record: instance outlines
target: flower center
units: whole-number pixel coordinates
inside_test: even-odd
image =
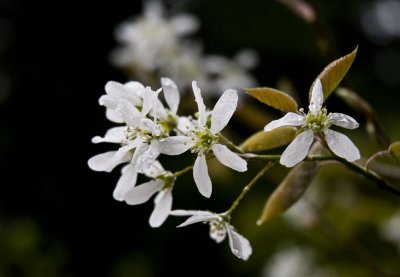
[[[166,119],[162,121],[159,121],[159,123],[163,128],[163,133],[168,134],[169,132],[177,127],[177,120],[175,116],[169,113]]]
[[[225,238],[226,234],[225,222],[221,220],[217,220],[217,219],[209,222],[210,228],[210,234],[211,238],[218,242],[220,242]]]
[[[212,145],[216,143],[218,141],[219,137],[211,133],[209,129],[207,127],[206,129],[197,131],[194,132],[197,140],[197,142],[193,148],[192,147],[192,152],[200,152],[200,151],[206,154],[211,149]]]
[[[307,115],[305,117],[306,122],[301,131],[308,129],[314,130],[315,132],[319,132],[323,131],[326,126],[327,116],[327,110],[326,108],[322,108],[317,114],[314,114],[309,111]]]

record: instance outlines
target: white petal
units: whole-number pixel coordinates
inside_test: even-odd
[[[192,32],[197,30],[199,26],[199,24],[198,20],[194,17],[188,14],[180,14],[170,18],[170,23],[175,30],[176,33],[181,36],[184,35],[192,33]]]
[[[142,108],[141,113],[144,116],[148,114],[152,108],[158,96],[158,93],[162,90],[153,91],[150,87],[146,87],[146,88],[144,91],[142,96],[143,100]]]
[[[157,148],[157,146],[153,141],[150,145],[146,144],[142,144],[142,146],[136,148],[134,155],[132,159],[132,163],[135,163],[135,165],[139,173],[143,173],[150,169],[152,165],[156,160],[160,154]]]
[[[144,203],[148,201],[152,195],[161,190],[164,184],[162,181],[158,180],[153,180],[134,187],[125,193],[124,197],[123,197],[126,203],[130,205],[136,205]]]
[[[209,212],[199,211],[198,212],[200,213],[195,214],[190,217],[185,221],[176,227],[185,227],[185,226],[200,222],[206,222],[218,218],[217,215],[214,214]],[[169,214],[174,215],[173,213],[174,211]]]
[[[284,116],[280,119],[274,120],[269,123],[264,127],[264,131],[267,132],[279,127],[286,126],[299,126],[305,124],[305,121],[304,116],[295,113],[289,112]]]
[[[229,89],[224,92],[217,102],[212,112],[211,119],[211,127],[210,129],[211,133],[215,134],[221,131],[228,123],[233,114],[237,107],[238,98],[237,91]]]
[[[116,108],[118,105],[120,99],[117,97],[109,95],[102,95],[99,100],[99,104],[102,106],[104,106],[110,109],[116,109]]]
[[[172,199],[172,188],[170,188],[162,191],[160,191],[155,200],[155,207],[151,215],[149,220],[150,226],[155,228],[161,226],[161,224],[166,220],[171,210],[173,197]]]
[[[194,94],[196,103],[197,103],[199,114],[199,126],[201,127],[205,126],[206,122],[206,107],[205,107],[203,99],[201,95],[201,92],[198,86],[196,81],[193,81],[192,83],[192,87]]]
[[[314,138],[314,134],[312,130],[308,130],[299,134],[289,145],[282,154],[280,160],[281,164],[287,167],[292,167],[304,159],[307,155]]]
[[[88,160],[88,165],[92,170],[97,171],[105,171],[106,168],[108,168],[111,161],[116,152],[117,151],[110,151],[105,153],[99,154],[94,156]]]
[[[130,81],[124,84],[124,85],[129,88],[133,91],[135,91],[135,94],[141,97],[143,92],[145,88],[144,85],[139,82],[135,81]]]
[[[135,105],[140,105],[140,99],[138,96],[137,90],[143,90],[144,86],[137,82],[131,82],[130,86],[129,84],[124,85],[120,83],[114,81],[110,81],[106,83],[105,89],[108,95],[114,96],[119,98],[123,98]]]
[[[325,135],[325,138],[329,147],[332,151],[332,152],[338,156],[343,158],[349,161],[354,161],[360,158],[360,153],[358,149],[348,137],[338,132],[328,129],[324,131]]]
[[[330,113],[328,116],[328,122],[333,124],[337,126],[349,129],[353,129],[358,128],[359,125],[355,119],[349,116],[342,113]]]
[[[177,129],[181,132],[185,134],[186,134],[191,131],[194,130],[194,127],[192,123],[189,119],[190,118],[184,117],[179,117],[178,120]]]
[[[239,258],[245,260],[247,260],[252,253],[252,249],[250,244],[248,240],[234,230],[232,226],[230,226],[227,228],[229,240],[229,244],[233,254]]]
[[[118,181],[118,182],[115,189],[114,188],[113,195],[114,199],[118,200],[119,201],[123,201],[126,193],[128,191],[136,185],[137,177],[137,172],[134,165],[133,164],[129,164],[122,169],[122,174]]]
[[[201,215],[207,216],[212,215],[214,217],[216,217],[217,216],[213,213],[207,211],[197,210],[174,210],[170,212],[171,215],[178,216],[184,216]]]
[[[136,107],[131,103],[123,99],[121,99],[116,109],[115,110],[120,117],[122,118],[125,123],[132,127],[137,127],[139,123],[142,116]]]
[[[161,135],[161,129],[162,127],[150,119],[148,118],[141,118],[139,122],[139,124],[141,128],[147,130],[152,133],[152,134],[157,136]]]
[[[178,88],[176,84],[171,79],[167,78],[161,78],[161,81],[165,99],[170,109],[173,114],[176,114],[180,100],[180,96]]]
[[[309,107],[310,112],[315,115],[321,110],[324,99],[322,84],[320,80],[321,79],[317,79],[314,84],[313,88],[312,89],[310,102]]]
[[[208,198],[211,196],[212,189],[212,185],[211,180],[208,174],[208,169],[206,161],[205,155],[201,153],[199,153],[199,154],[195,161],[193,170],[193,174],[195,182],[200,193],[204,196]]]
[[[213,153],[214,153],[216,157],[222,164],[235,170],[241,172],[243,172],[247,170],[247,162],[235,153],[229,150],[225,145],[219,144],[217,143],[212,146]]]
[[[159,161],[155,161],[148,169],[143,172],[146,176],[153,178],[155,178],[166,172]]]
[[[124,140],[126,136],[125,131],[126,131],[126,127],[113,127],[115,128],[110,128],[106,133],[104,137],[97,136],[92,138],[92,143],[108,142],[113,143],[120,143]]]
[[[110,151],[105,153],[99,154],[93,157],[88,160],[88,165],[92,170],[97,171],[103,171],[110,172],[114,168],[121,163],[126,162],[129,160],[129,156],[127,152],[123,155],[117,155],[118,151]]]
[[[144,144],[140,138],[139,138],[135,141],[137,142],[136,147],[133,154],[131,161],[131,163],[135,165],[136,169],[138,169],[138,161],[143,153],[144,152],[148,149],[149,145],[145,143]]]
[[[157,141],[156,141],[158,149],[159,152],[163,154],[170,155],[179,155],[185,152],[193,146],[195,145],[195,141],[193,141],[191,137],[181,136],[174,136],[172,137],[168,137],[164,139]]]
[[[106,118],[111,121],[117,123],[121,123],[125,122],[123,120],[118,114],[115,110],[111,109],[108,109],[107,107],[106,112]]]
[[[157,97],[154,101],[152,109],[150,112],[150,115],[155,118],[153,119],[158,119],[160,118],[164,120],[167,119],[168,114],[166,109],[162,103]]]

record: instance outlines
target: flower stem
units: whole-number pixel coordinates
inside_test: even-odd
[[[385,191],[400,197],[400,189],[393,186],[389,184],[380,176],[375,172],[365,167],[358,165],[357,163],[351,162],[337,156],[325,155],[320,155],[316,156],[310,156],[303,160],[308,161],[335,161],[345,165],[348,169],[361,175],[373,182],[375,182],[378,188]],[[253,154],[245,159],[275,161],[280,159],[280,155],[262,155]]]
[[[281,155],[261,155],[250,153],[246,153],[241,155],[239,155],[243,158],[247,160],[261,160],[276,161],[280,159]]]
[[[342,158],[335,156],[315,156],[304,159],[306,160],[321,160],[319,161],[328,160],[334,160],[343,164],[349,169],[355,172],[376,183],[377,187],[380,189],[393,194],[400,197],[400,190],[397,188],[390,185],[381,177],[373,171],[372,171],[353,162],[350,162]]]
[[[193,168],[193,165],[189,166],[187,166],[187,167],[181,170],[175,172],[174,175],[176,177],[178,177],[188,172],[189,170],[190,172]]]
[[[235,210],[241,200],[247,193],[258,180],[262,177],[264,173],[270,169],[274,164],[276,162],[270,161],[265,165],[251,181],[245,186],[240,194],[235,200],[229,209],[225,214],[228,218],[229,217],[231,213]]]

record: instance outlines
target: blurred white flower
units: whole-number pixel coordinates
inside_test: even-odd
[[[327,114],[326,108],[322,108],[324,98],[321,81],[317,79],[312,89],[311,97],[308,114],[300,110],[301,114],[290,112],[283,117],[277,120],[271,122],[265,126],[264,131],[267,132],[282,126],[300,126],[300,132],[281,155],[280,163],[288,167],[292,167],[304,159],[307,155],[311,145],[314,140],[314,134],[322,134],[331,151],[338,156],[350,161],[354,161],[360,158],[360,154],[358,149],[347,136],[335,131],[330,130],[331,125],[335,125],[341,127],[349,129],[356,129],[359,125],[354,118],[341,113],[331,113]]]
[[[330,268],[326,267],[322,267],[317,265],[315,260],[315,256],[314,252],[310,249],[293,246],[288,247],[286,246],[278,251],[269,259],[268,263],[264,267],[262,276],[265,277],[336,277],[337,275],[335,271]]]
[[[166,15],[166,11],[160,1],[150,1],[145,3],[143,14],[116,27],[115,36],[120,46],[111,53],[111,60],[113,64],[128,71],[134,78],[151,84],[160,76],[165,76],[174,80],[179,83],[184,92],[190,88],[192,80],[196,79],[204,85],[208,94],[213,95],[218,95],[229,88],[237,89],[256,86],[255,78],[247,71],[257,64],[258,56],[253,50],[242,50],[232,59],[217,55],[204,56],[202,44],[189,36],[197,30],[200,24],[195,16],[185,13],[170,16]]]
[[[174,210],[169,214],[176,216],[190,216],[187,220],[177,227],[182,227],[199,222],[208,223],[210,227],[210,237],[218,243],[222,242],[225,238],[228,233],[229,243],[232,253],[240,259],[247,260],[252,253],[252,249],[250,244],[248,240],[238,233],[233,226],[229,224],[228,220],[224,214],[218,214],[206,211],[180,210]]]
[[[168,73],[163,70],[169,66],[167,65],[173,64],[175,59],[180,56],[182,50],[180,46],[182,38],[192,33],[198,29],[199,23],[197,19],[193,16],[188,14],[180,14],[166,18],[164,15],[164,9],[160,1],[151,1],[145,3],[144,11],[143,15],[132,20],[124,23],[117,27],[115,34],[116,39],[123,45],[113,52],[111,58],[113,63],[118,66],[131,68],[137,75],[150,74],[157,71],[162,74]]]
[[[270,259],[264,270],[263,275],[265,277],[306,277],[310,276],[314,267],[314,258],[312,252],[309,250],[296,247],[290,247],[288,248],[284,248],[274,253],[274,254]]]
[[[397,212],[385,221],[383,223],[381,226],[381,234],[383,238],[394,243],[397,247],[399,252],[400,252],[400,231],[399,233],[400,227],[400,211],[397,211]]]
[[[253,68],[257,63],[258,58],[254,51],[248,50],[242,50],[231,60],[223,56],[217,55],[209,55],[204,57],[203,62],[203,73],[207,81],[205,83],[206,85],[205,90],[214,95],[219,95],[220,91],[224,91],[228,89],[242,89],[248,87],[254,87],[257,83],[254,77],[248,73],[248,69]]]

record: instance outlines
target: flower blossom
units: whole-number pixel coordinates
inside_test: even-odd
[[[360,158],[360,154],[358,149],[348,137],[338,132],[329,129],[333,125],[349,129],[356,129],[359,125],[354,118],[341,113],[331,113],[327,114],[326,108],[322,108],[324,98],[321,81],[317,79],[312,89],[308,113],[306,115],[301,108],[300,113],[289,112],[283,117],[277,120],[271,122],[265,126],[264,131],[267,132],[282,126],[300,126],[299,133],[282,154],[279,162],[287,167],[292,167],[304,159],[307,155],[315,135],[321,135],[325,140],[330,150],[336,155],[349,161],[354,161]]]
[[[212,184],[208,173],[208,169],[206,161],[206,155],[211,151],[222,164],[237,171],[242,172],[247,170],[247,162],[235,153],[230,150],[224,145],[217,142],[219,138],[218,133],[226,126],[233,114],[237,106],[238,97],[236,91],[232,90],[226,90],[217,102],[214,108],[211,112],[207,112],[200,90],[195,80],[192,85],[198,108],[198,120],[189,128],[190,132],[185,135],[180,135],[166,138],[162,141],[157,142],[160,153],[170,155],[179,155],[191,148],[192,153],[197,153],[197,157],[194,164],[193,173],[194,179],[200,193],[206,197],[210,197],[212,190]]]
[[[190,216],[187,220],[177,227],[182,227],[199,222],[208,223],[210,227],[210,237],[218,243],[222,242],[225,238],[228,233],[229,243],[232,253],[240,259],[247,260],[252,253],[252,249],[250,244],[248,240],[237,232],[233,226],[229,224],[228,220],[226,215],[222,214],[218,214],[207,211],[181,210],[174,210],[169,214],[177,216]]]
[[[165,170],[159,162],[155,162],[149,169],[144,172],[145,175],[153,179],[153,180],[147,182],[136,186],[132,186],[124,193],[123,198],[126,203],[130,205],[138,205],[147,202],[151,196],[158,192],[158,193],[154,200],[155,206],[149,220],[150,226],[155,227],[159,227],[166,219],[171,211],[172,203],[172,191],[176,177],[170,172]]]
[[[248,71],[256,66],[258,58],[257,54],[252,50],[242,50],[231,59],[218,55],[208,55],[203,57],[202,67],[206,80],[206,91],[216,96],[220,95],[220,91],[224,91],[230,88],[235,89],[239,89],[245,87],[254,87],[257,83],[255,79]]]
[[[99,101],[101,105],[104,105],[107,109],[106,115],[111,121],[119,123],[125,123],[124,126],[116,127],[109,129],[104,137],[95,136],[92,140],[93,143],[107,142],[120,144],[120,148],[116,151],[111,151],[93,156],[88,162],[89,167],[93,170],[110,172],[117,166],[122,163],[129,163],[123,168],[121,176],[113,193],[114,198],[120,201],[124,200],[124,195],[131,187],[135,186],[138,173],[144,173],[156,160],[160,153],[157,148],[156,141],[166,135],[166,131],[163,126],[153,118],[149,117],[156,101],[160,90],[154,91],[149,87],[144,87],[140,82],[130,82],[123,85],[119,83],[110,81],[106,85],[105,89],[107,94],[102,96]]]

